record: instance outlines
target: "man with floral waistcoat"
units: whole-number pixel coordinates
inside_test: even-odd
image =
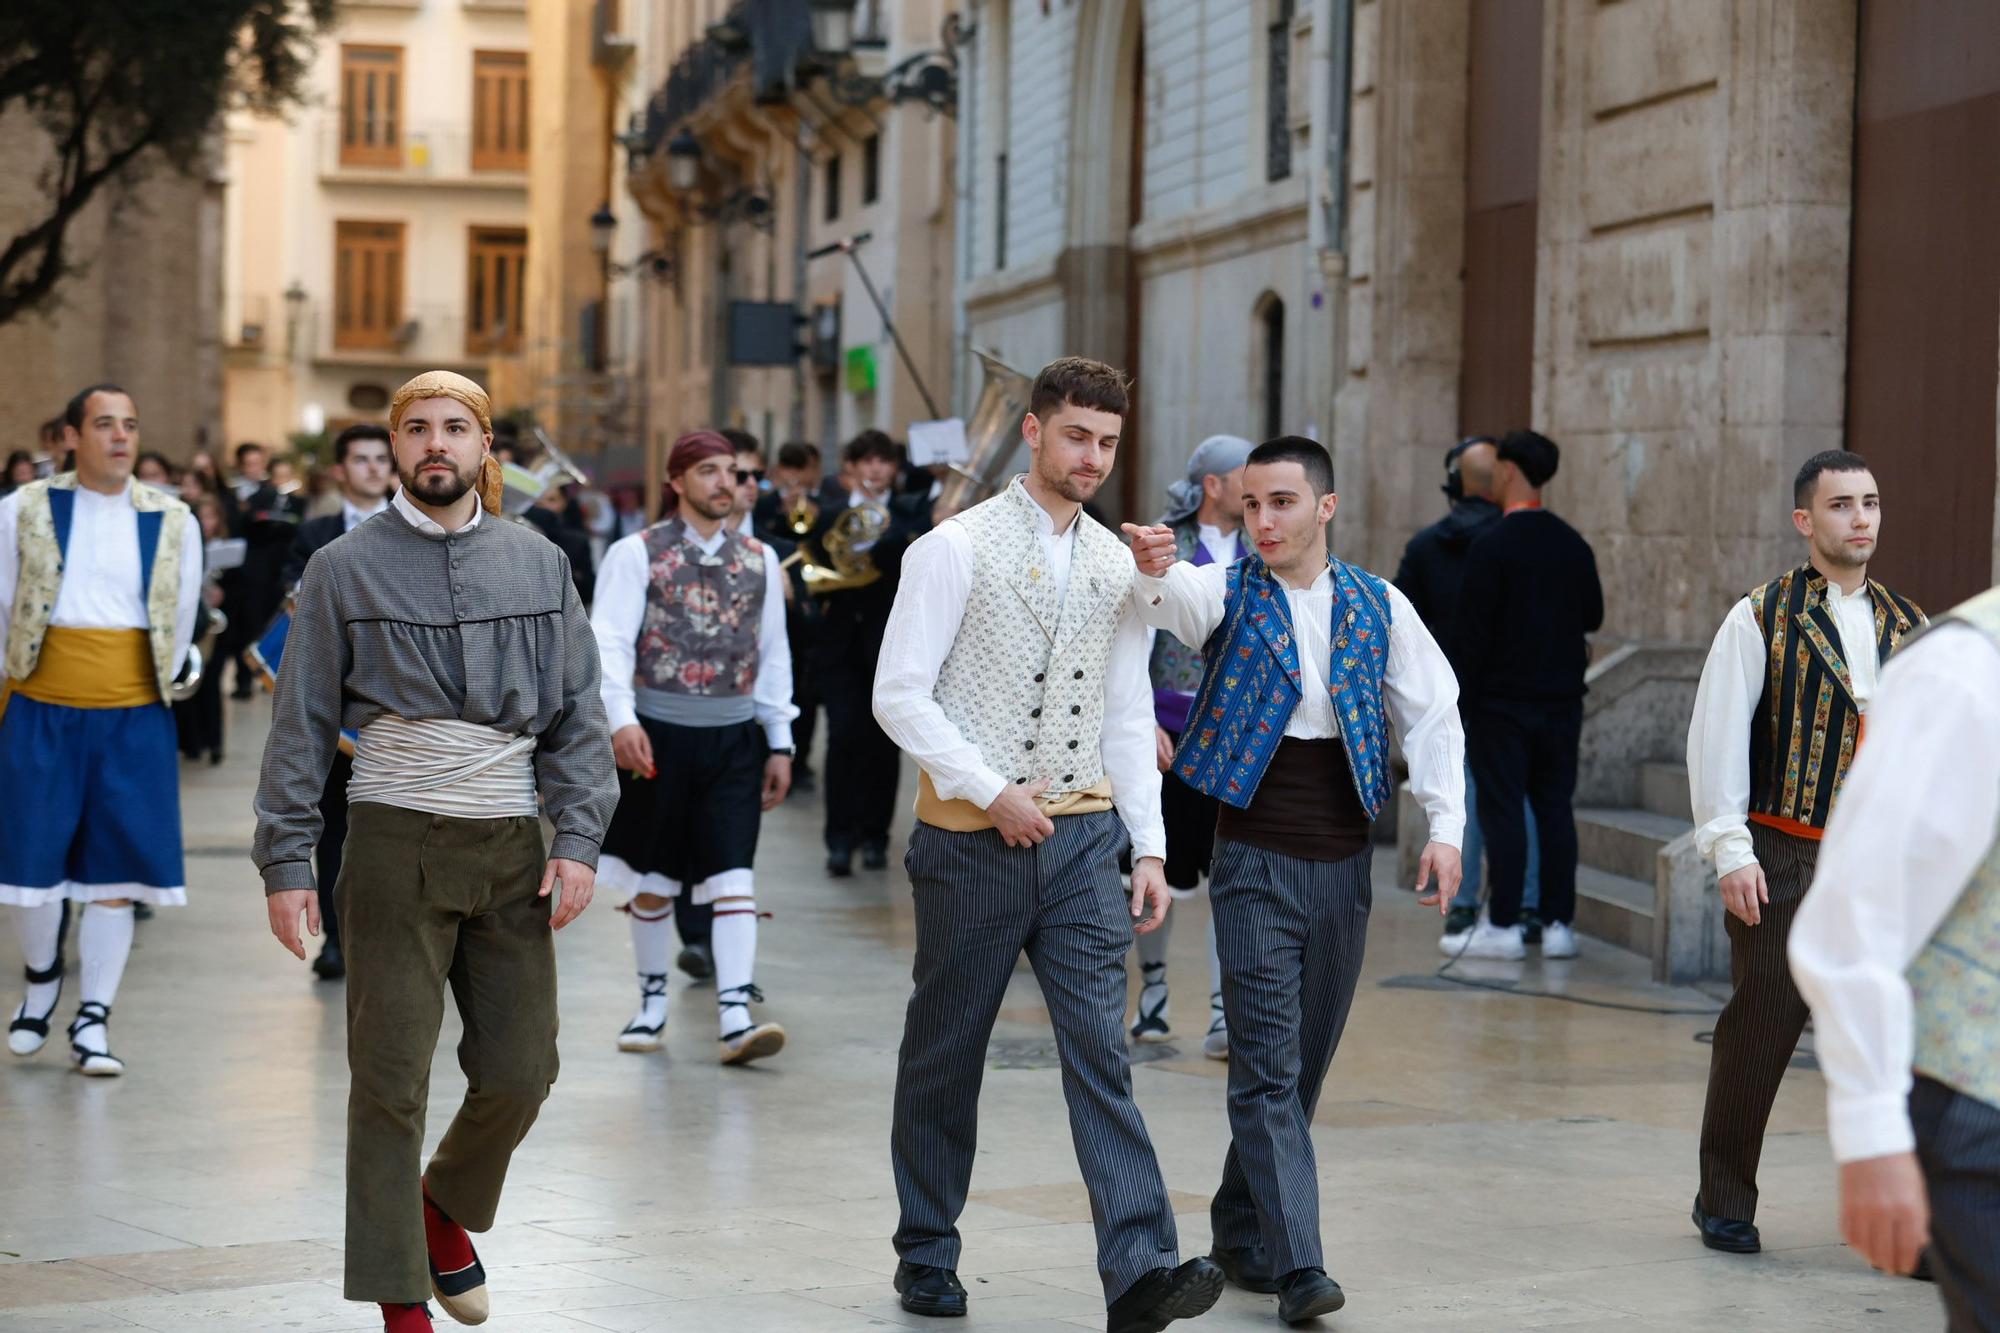
[[[1211,1210],[1213,1257],[1239,1287],[1280,1294],[1279,1318],[1296,1323],[1342,1308],[1345,1294],[1325,1270],[1319,1232],[1317,1175],[1308,1126],[1349,1010],[1361,966],[1371,900],[1369,826],[1390,802],[1389,727],[1398,731],[1430,832],[1416,883],[1424,904],[1448,904],[1461,876],[1459,849],[1464,823],[1463,741],[1454,676],[1442,651],[1404,596],[1389,583],[1329,555],[1325,528],[1336,508],[1331,459],[1319,443],[1283,436],[1252,450],[1243,473],[1244,525],[1254,553],[1230,565],[1177,563],[1171,529],[1132,526],[1141,612],[1149,624],[1206,649],[1207,670],[1172,762],[1178,778],[1221,801],[1210,890],[1230,1044],[1229,1109],[1233,1140]]]

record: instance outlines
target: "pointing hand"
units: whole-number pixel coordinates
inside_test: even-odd
[[[1176,539],[1172,529],[1162,525],[1142,526],[1124,522],[1122,529],[1132,540],[1132,552],[1139,572],[1149,577],[1161,577],[1176,562]]]

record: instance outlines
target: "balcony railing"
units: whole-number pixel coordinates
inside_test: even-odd
[[[468,342],[463,305],[429,304],[403,308],[394,326],[357,334],[350,330],[344,346],[336,321],[336,305],[330,300],[313,299],[306,303],[300,315],[301,357],[321,364],[392,368],[421,365],[456,366],[481,365],[493,356],[506,354],[503,348],[482,337]]]
[[[782,101],[797,84],[813,53],[809,0],[742,0],[728,11],[728,25],[746,37],[748,46],[725,50],[711,41],[696,42],[679,58],[667,79],[648,104],[645,126],[648,152],[661,148],[676,126],[721,93],[748,63],[753,94],[759,102]]]
[[[500,152],[490,135],[483,142],[465,125],[421,125],[403,130],[399,142],[387,148],[346,143],[338,118],[322,127],[319,138],[320,174],[324,180],[349,179],[377,183],[405,180],[419,184],[457,183],[526,189],[526,151]]]

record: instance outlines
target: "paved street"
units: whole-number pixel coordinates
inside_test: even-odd
[[[1712,997],[1645,986],[1642,961],[1587,942],[1576,963],[1461,969],[1500,990],[1439,982],[1435,918],[1390,884],[1381,857],[1368,970],[1316,1124],[1329,1263],[1350,1301],[1326,1326],[1352,1333],[1386,1330],[1936,1329],[1943,1322],[1931,1287],[1877,1276],[1839,1245],[1818,1073],[1801,1066],[1787,1080],[1764,1157],[1763,1256],[1730,1258],[1703,1251],[1688,1223]],[[495,1333],[842,1330],[924,1324],[894,1304],[888,1112],[913,929],[901,869],[828,882],[818,869],[818,799],[804,796],[767,821],[760,865],[763,1015],[786,1024],[793,1044],[771,1064],[726,1071],[716,1065],[713,991],[676,984],[666,1052],[641,1058],[614,1049],[635,998],[623,918],[601,904],[560,937],[564,1067],[549,1104],[518,1157],[498,1226],[479,1243],[492,1277]],[[375,1310],[340,1299],[345,1072],[341,997],[270,940],[249,855],[255,765],[269,703],[230,704],[230,760],[185,772],[191,906],[144,923],[112,1027],[129,1076],[99,1083],[70,1074],[58,1039],[38,1057],[0,1066],[0,1328],[15,1332],[379,1329]],[[993,1043],[961,1273],[972,1294],[971,1329],[1044,1330],[1103,1327],[1087,1200],[1076,1175],[1045,1011],[1030,973],[1019,972]],[[1172,962],[1178,1044],[1136,1068],[1134,1081],[1177,1205],[1184,1254],[1207,1249],[1206,1202],[1225,1146],[1224,1067],[1204,1060],[1203,900],[1184,904]],[[1229,1291],[1201,1330],[1275,1329],[1275,1299]],[[461,1088],[449,1019],[436,1062],[434,1106],[448,1112]],[[1663,1016],[1504,993],[1509,985],[1643,1008],[1697,1011]],[[19,977],[12,929],[0,933],[0,976]]]

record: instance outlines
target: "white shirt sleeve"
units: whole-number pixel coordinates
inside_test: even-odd
[[[775,551],[764,545],[763,551],[766,574],[766,593],[763,604],[758,643],[759,665],[753,688],[756,721],[764,727],[768,745],[773,749],[789,749],[793,747],[792,722],[800,712],[793,701],[793,670],[785,619],[784,580]]]
[[[642,628],[649,575],[642,532],[613,543],[598,568],[590,619],[600,658],[600,693],[612,733],[638,723],[634,682],[638,638]]]
[[[1829,1133],[1835,1158],[1841,1163],[1910,1150],[1914,1141],[1907,1110],[1914,1042],[1912,994],[1904,973],[1955,903],[2000,832],[2000,655],[1982,634],[1955,624],[1939,629],[1886,664],[1871,708],[1867,739],[1858,751],[1822,843],[1814,881],[1796,916],[1787,945],[1789,966],[1814,1015],[1816,1051],[1827,1085]]]
[[[1111,782],[1114,804],[1132,840],[1134,859],[1165,856],[1165,835],[1160,803],[1161,775],[1158,768],[1154,712],[1150,681],[1147,627],[1138,610],[1143,598],[1135,588],[1122,605],[1107,661],[1104,688],[1104,717],[1099,750],[1104,770]]]
[[[1386,585],[1392,616],[1384,686],[1385,701],[1411,771],[1411,790],[1427,814],[1430,840],[1461,848],[1466,817],[1464,783],[1465,740],[1458,708],[1458,683],[1445,655],[1407,597],[1392,585]]]
[[[1157,578],[1140,574],[1135,578],[1134,591],[1139,612],[1147,625],[1170,632],[1191,648],[1201,650],[1223,618],[1229,565],[1215,564],[1198,567],[1182,560],[1169,567],[1165,574]]]
[[[0,498],[0,651],[4,651],[10,632],[11,614],[18,582],[18,522],[19,492]],[[0,667],[0,675],[4,675],[4,669]]]
[[[957,636],[973,583],[973,562],[970,536],[961,524],[947,521],[914,541],[904,553],[899,586],[885,630],[873,690],[873,714],[886,734],[922,766],[942,799],[965,799],[985,810],[1007,785],[944,713],[934,696],[938,674]]]
[[[1750,729],[1763,686],[1766,658],[1765,640],[1746,596],[1732,607],[1715,637],[1700,678],[1688,734],[1687,755],[1691,801],[1698,851],[1713,861],[1719,878],[1756,863],[1747,820],[1750,796]]]
[[[185,517],[180,558],[180,584],[177,597],[173,660],[176,672],[185,660],[194,636],[195,623],[202,596],[205,549],[199,519],[190,511]],[[0,645],[5,641],[4,620],[0,620]],[[14,545],[9,541],[8,546],[10,559]],[[206,669],[220,669],[217,663]]]

